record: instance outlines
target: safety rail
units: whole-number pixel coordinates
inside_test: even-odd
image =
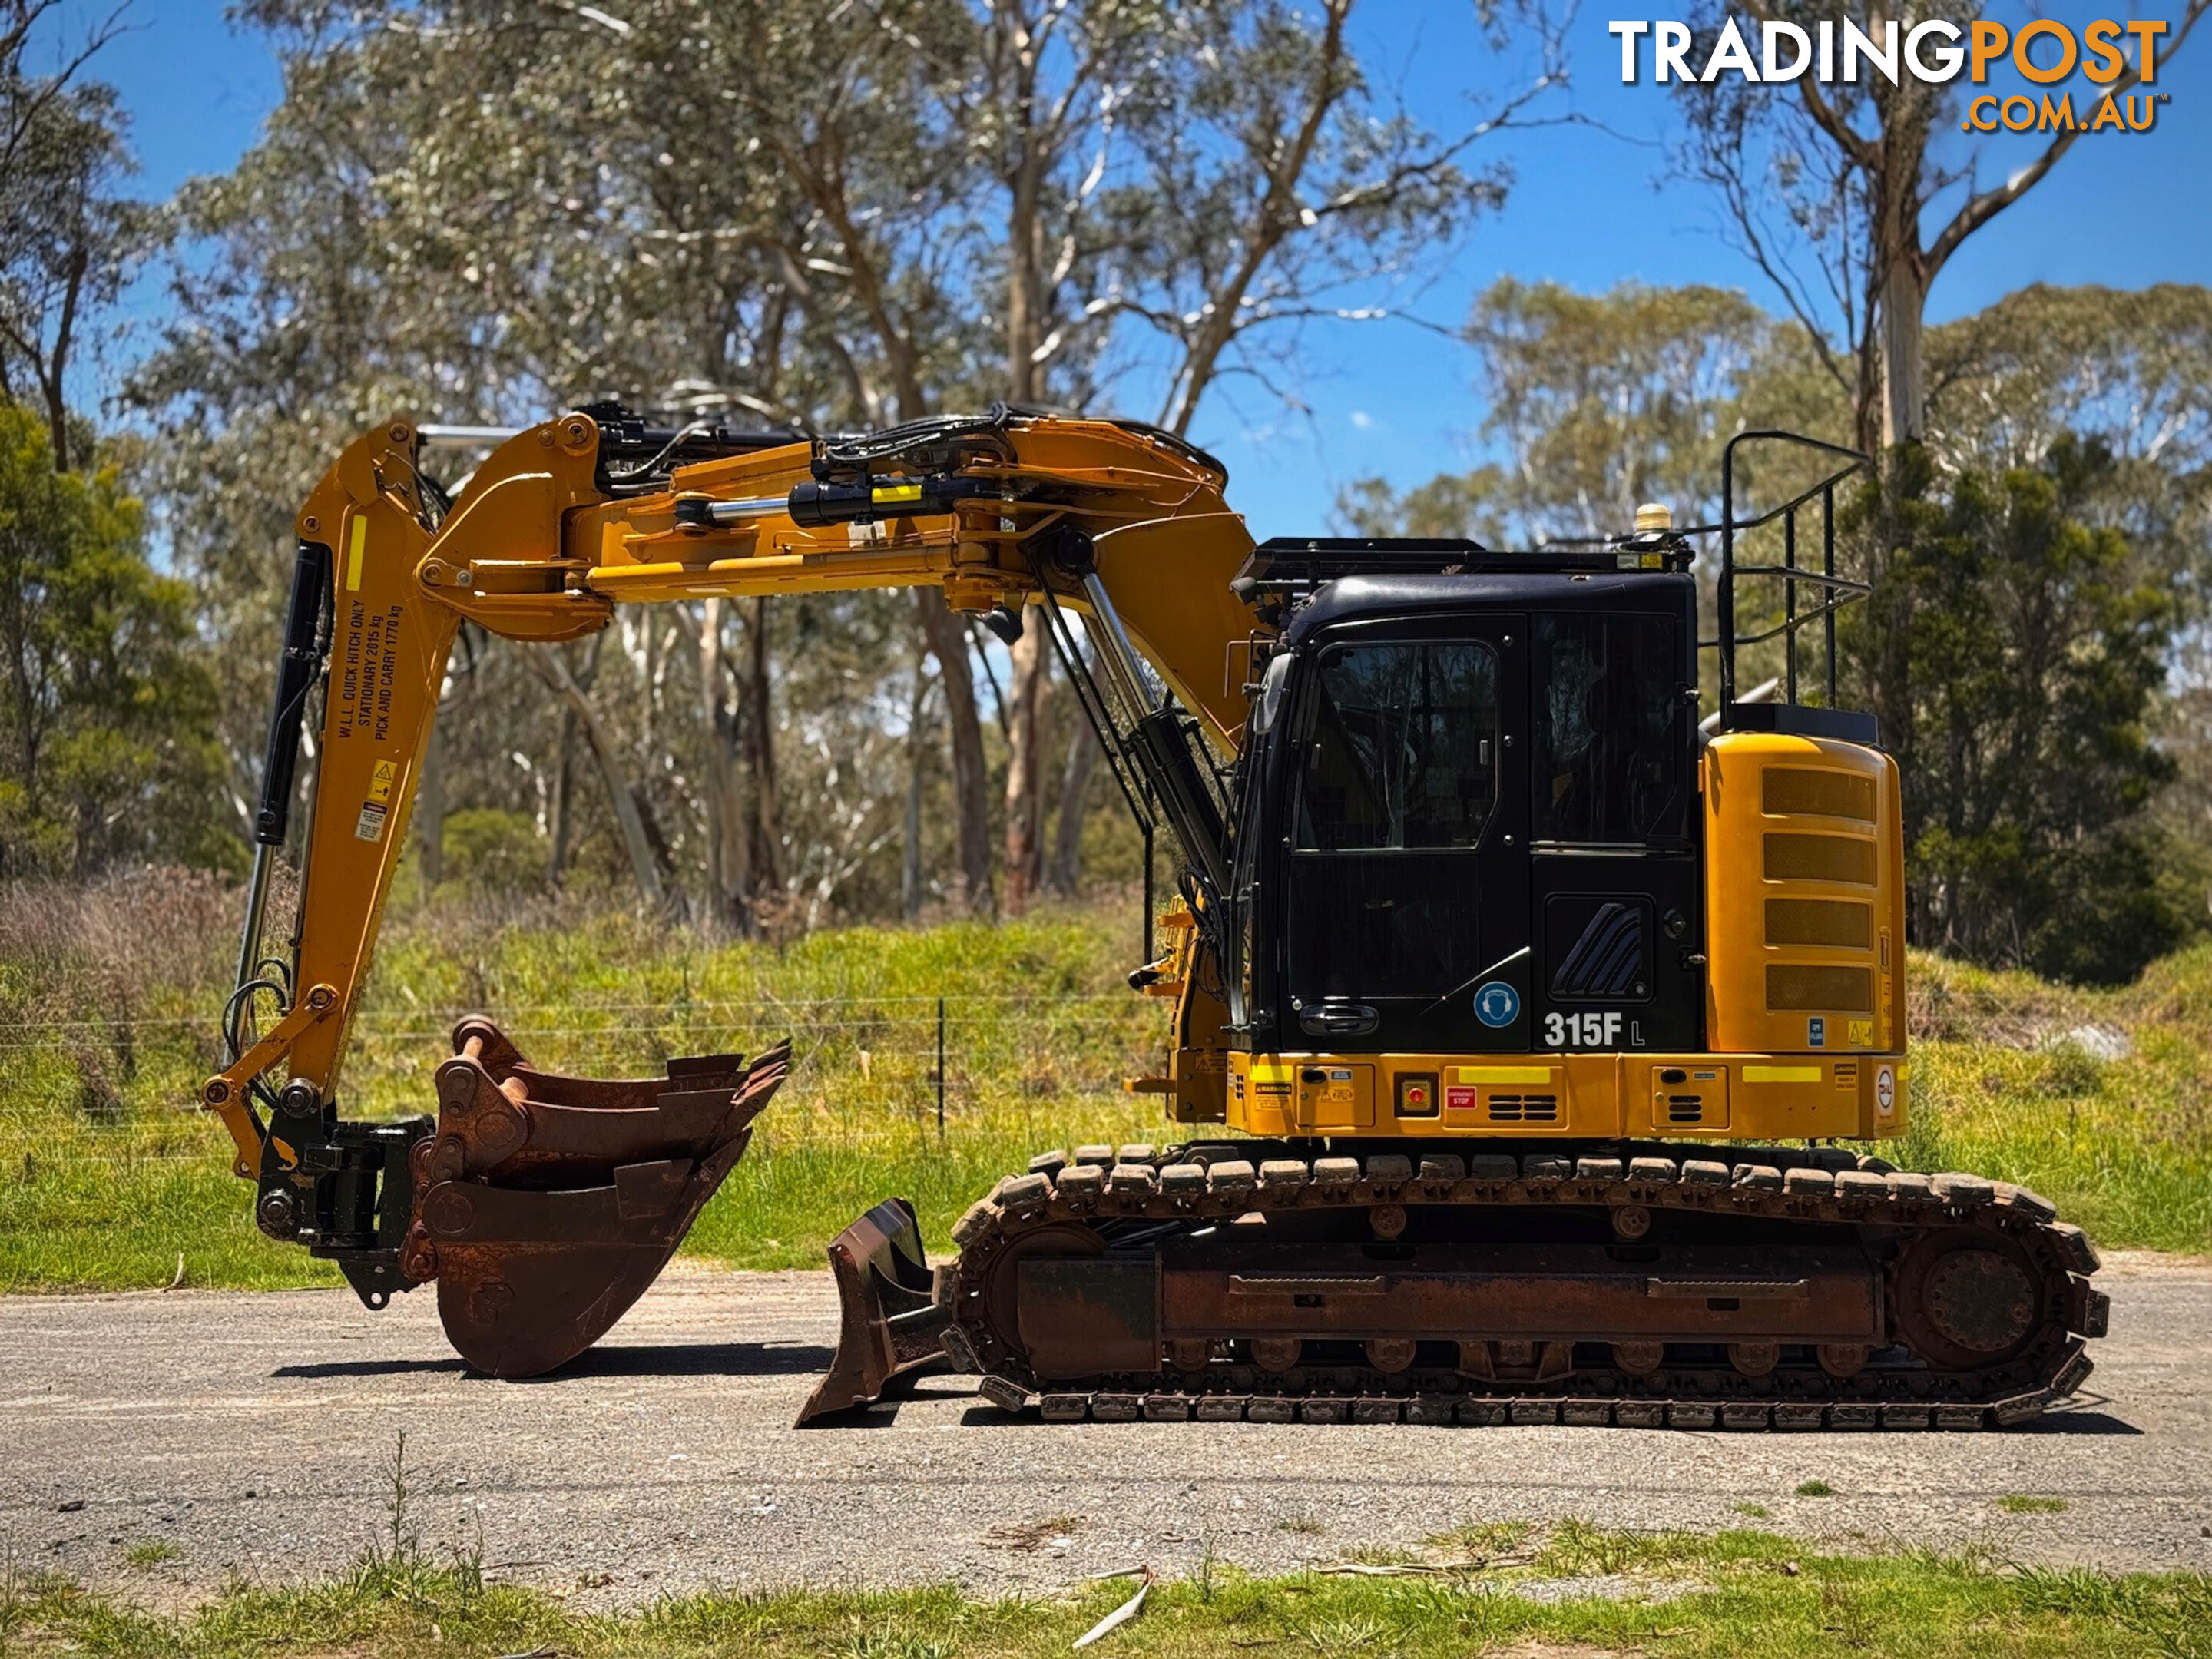
[[[1717,650],[1719,670],[1718,701],[1721,727],[1729,727],[1736,700],[1736,653],[1740,647],[1759,645],[1780,636],[1784,641],[1784,703],[1797,704],[1799,684],[1797,635],[1802,627],[1817,618],[1823,625],[1826,707],[1835,708],[1838,698],[1837,613],[1843,606],[1869,595],[1869,583],[1836,574],[1835,490],[1839,484],[1871,465],[1865,453],[1782,429],[1754,429],[1734,434],[1723,447],[1722,465],[1722,514],[1718,523],[1684,529],[1682,536],[1718,534],[1721,545],[1716,596],[1717,636],[1699,642],[1701,650]],[[1739,520],[1735,514],[1735,455],[1739,445],[1759,442],[1787,444],[1848,459],[1845,465],[1785,502],[1749,519]],[[1746,635],[1736,633],[1735,579],[1740,575],[1779,577],[1784,585],[1784,619],[1772,627]],[[1784,551],[1781,563],[1738,564],[1735,559],[1735,538],[1778,521],[1784,526]],[[1799,512],[1817,498],[1819,502],[1822,568],[1808,569],[1798,563]],[[1801,613],[1798,602],[1800,583],[1821,589],[1820,603]]]

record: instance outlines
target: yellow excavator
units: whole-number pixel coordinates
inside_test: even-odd
[[[1047,1419],[1595,1424],[1732,1428],[1982,1428],[2024,1423],[2081,1386],[2107,1316],[2091,1243],[2030,1190],[1966,1174],[1911,1174],[1851,1146],[1902,1135],[1910,1109],[1899,775],[1869,717],[1837,706],[1834,616],[1863,587],[1835,572],[1836,490],[1863,459],[1787,433],[1744,433],[1726,448],[1719,524],[1680,531],[1656,507],[1617,538],[1507,553],[1465,540],[1252,538],[1224,499],[1226,469],[1180,437],[1139,423],[1006,409],[831,438],[671,427],[600,404],[512,434],[393,423],[351,443],[303,505],[224,1066],[201,1097],[228,1127],[263,1231],[334,1261],[370,1307],[430,1281],[455,1348],[494,1376],[542,1374],[588,1348],[648,1286],[732,1166],[787,1070],[788,1050],[672,1060],[662,1079],[601,1082],[538,1071],[488,1019],[465,1019],[435,1079],[436,1114],[398,1122],[342,1118],[339,1079],[453,643],[464,623],[529,645],[587,635],[623,604],[928,584],[1008,635],[1036,605],[1146,834],[1168,832],[1180,894],[1130,982],[1172,1006],[1164,1070],[1130,1086],[1160,1095],[1177,1143],[1050,1151],[1000,1181],[953,1225],[957,1259],[931,1268],[907,1201],[887,1199],[830,1247],[843,1311],[838,1352],[801,1421],[862,1407],[903,1374],[950,1365],[1001,1409]],[[276,942],[264,918],[308,718],[317,723],[298,914]],[[1761,443],[1830,465],[1826,477],[1758,517],[1736,516],[1738,450]],[[1738,647],[1779,639],[1787,669],[1778,696],[1736,695]],[[451,495],[423,467],[427,445],[497,441]],[[1780,623],[1739,633],[1736,587],[1747,576],[1783,586]],[[1701,643],[1692,540],[1717,538],[1714,638]],[[1826,642],[1826,696],[1799,701],[1800,632],[1816,624]],[[1699,721],[1702,655],[1717,672],[1711,714]]]

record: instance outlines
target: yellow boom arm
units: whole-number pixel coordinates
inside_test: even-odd
[[[1091,617],[1109,683],[1136,687],[1125,646],[1142,655],[1224,752],[1236,749],[1256,617],[1229,586],[1253,543],[1222,497],[1225,477],[1199,453],[1164,434],[1107,421],[1017,415],[880,449],[879,468],[839,483],[815,477],[816,446],[802,442],[677,467],[652,494],[611,495],[595,419],[575,412],[524,430],[496,448],[440,518],[418,467],[420,433],[398,422],[351,443],[309,496],[296,521],[304,556],[328,571],[328,667],[289,1004],[271,1028],[204,1085],[204,1104],[224,1116],[244,1176],[258,1174],[265,1148],[247,1097],[253,1080],[274,1071],[331,1100],[400,849],[452,644],[464,620],[516,641],[564,641],[604,628],[616,604],[939,584],[956,611],[1018,610],[1042,590]],[[259,879],[240,958],[243,982],[259,963]]]

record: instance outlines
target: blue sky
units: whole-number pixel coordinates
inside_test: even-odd
[[[1671,124],[1668,93],[1619,83],[1619,46],[1605,31],[1611,18],[1679,15],[1676,7],[1586,3],[1570,30],[1571,86],[1553,110],[1573,110],[1608,130],[1569,126],[1503,136],[1479,154],[1510,162],[1516,179],[1504,210],[1480,222],[1433,282],[1405,303],[1437,322],[1458,321],[1472,295],[1502,274],[1597,290],[1623,280],[1733,285],[1772,304],[1757,273],[1724,241],[1714,203],[1698,186],[1663,181],[1661,143]],[[1249,389],[1202,408],[1194,434],[1231,465],[1232,495],[1260,536],[1323,529],[1341,485],[1372,473],[1407,484],[1467,461],[1482,412],[1464,351],[1409,325],[1388,321],[1316,327],[1303,338],[1295,384],[1312,414],[1291,416]],[[1943,272],[1930,299],[1934,321],[1964,314],[2033,281],[2135,287],[2212,276],[2212,27],[2160,72],[2160,88],[2172,94],[2152,133],[2082,139],[2042,185],[1972,240]],[[130,30],[100,57],[97,72],[118,88],[132,118],[143,194],[163,197],[191,174],[225,170],[250,144],[281,94],[280,76],[261,38],[230,27],[218,0],[138,0],[126,15]],[[1360,15],[1370,67],[1437,129],[1465,122],[1470,94],[1514,84],[1526,66],[1491,57],[1462,0],[1371,0]],[[1993,180],[2035,150],[2034,141],[2000,137],[1981,140],[1983,177]],[[2077,21],[2127,14],[2124,4],[2063,0],[2047,12]],[[78,27],[108,8],[66,0],[68,26]],[[2143,15],[2172,15],[2174,0],[2146,0]],[[143,318],[160,302],[149,291],[133,307]],[[1149,397],[1130,396],[1132,412],[1149,410]]]

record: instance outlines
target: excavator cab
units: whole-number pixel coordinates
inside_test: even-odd
[[[1669,555],[1673,570],[1624,570],[1582,553],[1491,562],[1474,544],[1363,542],[1266,544],[1254,555],[1254,573],[1281,592],[1313,593],[1285,629],[1249,738],[1231,904],[1249,917],[1233,970],[1244,988],[1252,1046],[1262,1052],[1319,1048],[1338,1054],[1527,1054],[1550,1048],[1689,1048],[1702,1034],[1696,799],[1695,595],[1683,548]]]

